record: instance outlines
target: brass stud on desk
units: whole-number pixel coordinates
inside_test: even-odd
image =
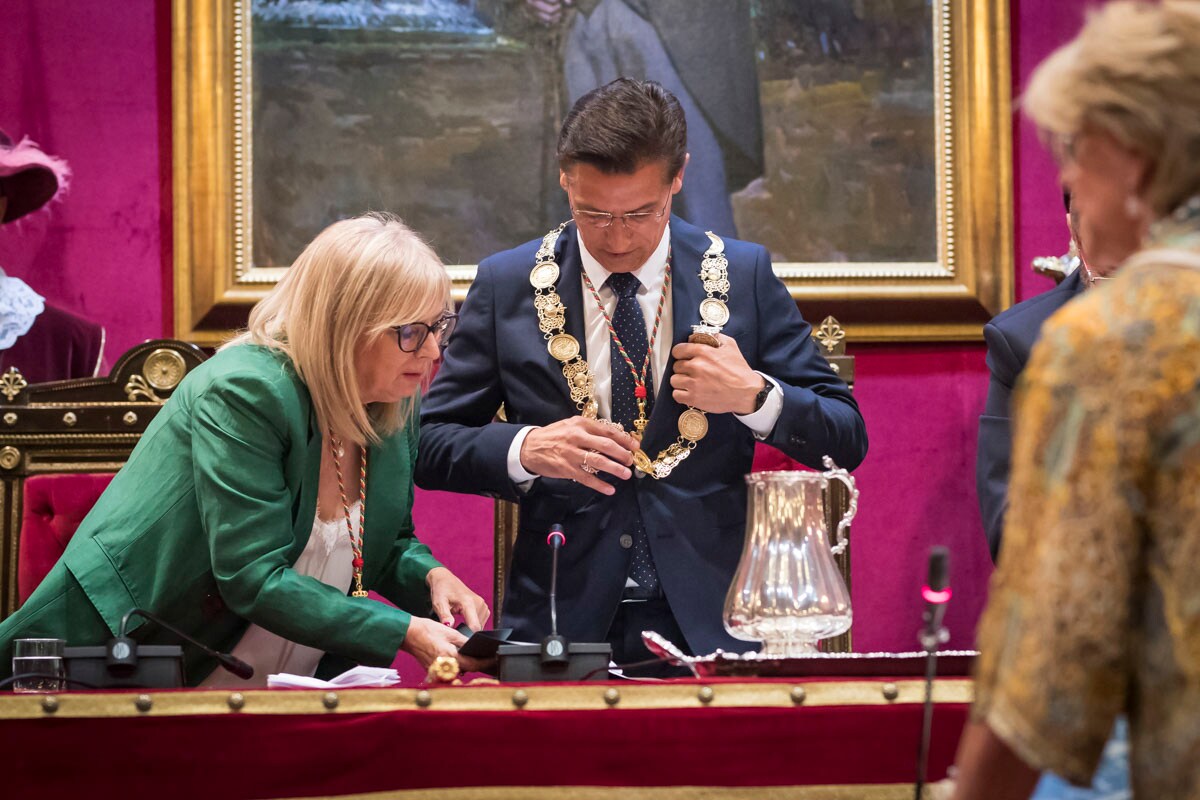
[[[232,692],[227,699],[227,704],[232,711],[239,711],[243,709],[245,705],[245,698],[243,694],[239,692]]]
[[[888,682],[884,684],[882,688],[882,694],[885,700],[889,701],[895,701],[899,694],[899,690],[896,684]]]
[[[328,692],[323,695],[322,702],[324,708],[331,711],[337,709],[339,702],[339,698],[336,692]]]
[[[620,701],[620,692],[615,687],[611,687],[606,689],[603,696],[604,701],[608,706],[613,707],[617,705]]]
[[[706,705],[713,701],[715,694],[711,686],[702,686],[699,690],[697,696],[700,702]]]
[[[524,689],[517,689],[512,696],[512,703],[518,708],[522,708],[529,702],[529,695]]]
[[[4,419],[5,424],[10,426],[15,425],[18,420],[18,415],[12,412],[4,413],[3,421]]]
[[[432,702],[432,694],[427,690],[421,690],[416,693],[415,701],[416,705],[421,708],[428,708]]]
[[[131,426],[137,423],[138,419],[137,415],[134,411],[129,411],[122,417],[123,421],[126,425]]]
[[[62,419],[64,424],[69,427],[75,426],[78,420],[77,415],[73,412],[68,411],[64,414]]]
[[[793,686],[790,691],[790,698],[794,704],[799,705],[804,703],[806,699],[806,689],[802,686]]]
[[[139,694],[136,698],[134,704],[139,712],[146,713],[150,711],[153,705],[153,701],[150,695],[146,694]]]
[[[47,696],[42,698],[41,705],[43,712],[47,714],[53,714],[58,710],[59,706],[58,698],[54,696]]]

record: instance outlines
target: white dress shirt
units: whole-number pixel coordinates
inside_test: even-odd
[[[607,323],[585,281],[580,306],[583,312],[587,361],[593,376],[594,395],[600,418],[611,418],[612,368],[630,369],[618,350],[614,355]],[[636,296],[647,326],[647,340],[652,332],[665,278],[670,241],[670,229],[668,224],[654,252],[643,265],[632,273],[641,284]],[[653,387],[647,387],[656,398],[671,356],[674,308],[671,295],[668,291],[651,358]],[[748,415],[734,415],[760,439],[770,434],[782,412],[783,396],[778,383],[768,376],[762,375],[774,388],[760,409]],[[611,317],[615,311],[618,296],[605,284],[611,274],[592,255],[576,232],[584,272],[598,292],[606,313]],[[510,479],[519,484],[530,482],[538,476],[525,470],[520,461],[520,448],[533,425],[518,432],[509,449],[507,462]],[[681,275],[672,264],[672,281],[699,279],[696,275]],[[640,373],[642,364],[634,364]]]

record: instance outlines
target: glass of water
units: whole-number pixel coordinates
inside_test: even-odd
[[[18,639],[13,642],[13,652],[12,667],[14,676],[24,676],[14,680],[12,687],[14,693],[42,693],[62,691],[65,676],[63,656],[65,641],[61,639]]]

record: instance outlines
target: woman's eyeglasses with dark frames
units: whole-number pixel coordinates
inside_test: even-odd
[[[435,336],[440,349],[444,350],[455,327],[458,317],[457,313],[446,313],[431,325],[423,322],[415,322],[391,328],[396,332],[399,346],[402,351],[411,353],[419,351],[431,333]]]

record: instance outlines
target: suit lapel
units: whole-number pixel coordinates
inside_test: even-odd
[[[699,269],[703,254],[709,245],[709,240],[703,232],[673,215],[670,222],[672,263],[671,270],[672,335],[671,346],[687,341],[694,325],[700,323],[699,303],[706,296],[699,278]],[[664,375],[660,379],[654,405],[646,431],[644,448],[652,458],[657,451],[676,438],[676,422],[684,407],[673,399],[670,378],[674,371],[675,360],[673,354],[668,360]]]

